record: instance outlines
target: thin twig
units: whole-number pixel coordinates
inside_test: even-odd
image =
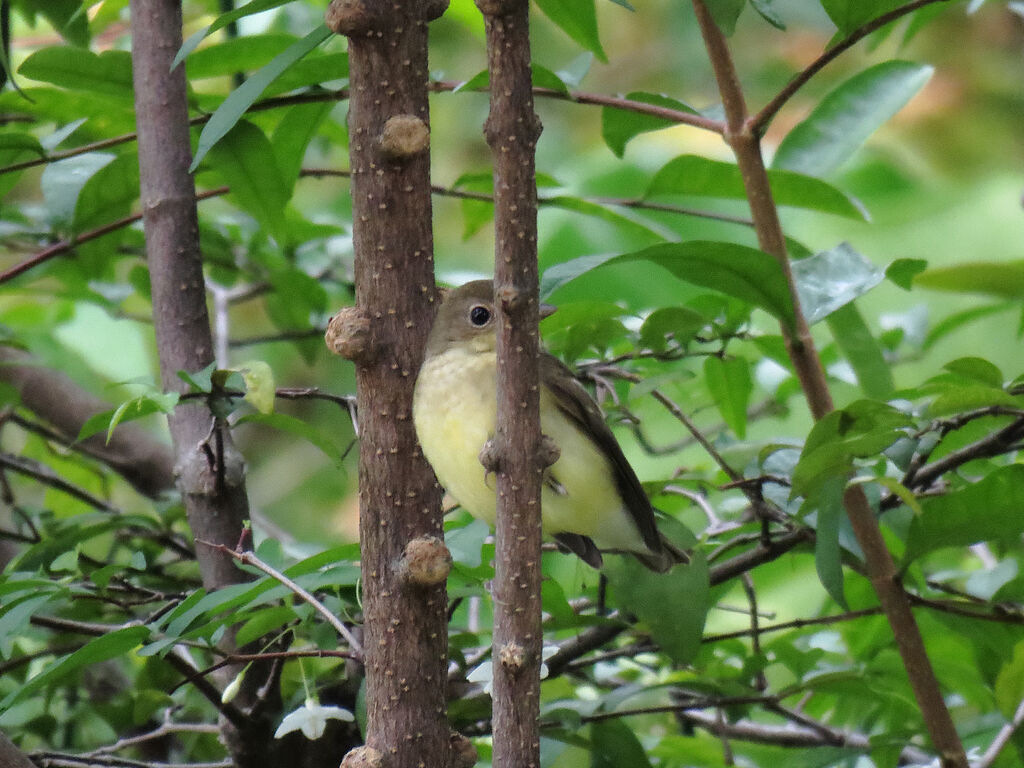
[[[224,545],[199,539],[195,542],[201,544],[229,555],[240,562],[255,567],[283,585],[314,608],[345,639],[353,653],[359,660],[363,657],[363,651],[362,646],[347,627],[317,599],[309,592],[282,573],[260,559],[252,552],[238,552]]]
[[[1019,705],[1011,721],[1002,727],[974,768],[990,768],[1018,729],[1024,724],[1024,699]]]

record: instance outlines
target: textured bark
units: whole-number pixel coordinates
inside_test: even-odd
[[[493,444],[497,485],[496,574],[493,586],[494,617],[493,654],[493,763],[496,768],[539,766],[539,676],[542,642],[540,599],[541,571],[541,487],[544,462],[539,413],[539,379],[537,225],[535,146],[542,128],[534,110],[530,64],[528,0],[477,0],[486,20],[491,109],[484,130],[493,155],[495,202],[495,303],[499,308],[497,330],[498,383],[497,429]]]
[[[734,151],[743,179],[760,247],[776,258],[788,283],[796,315],[795,328],[782,328],[788,352],[814,418],[819,419],[834,409],[826,377],[801,308],[782,230],[761,153],[760,139],[748,114],[740,83],[724,37],[712,18],[704,0],[692,0],[718,84],[726,115],[726,139]],[[844,504],[854,532],[865,557],[866,569],[892,630],[926,727],[944,768],[967,768],[967,758],[944,700],[895,564],[882,536],[878,522],[861,486],[851,486],[844,492]]]
[[[449,731],[445,715],[447,652],[446,592],[444,583],[426,584],[407,578],[403,559],[410,542],[442,536],[441,494],[430,468],[419,450],[411,414],[413,389],[437,300],[433,272],[427,83],[427,23],[442,13],[447,2],[364,0],[335,0],[327,11],[328,26],[349,37],[350,102],[349,125],[357,308],[345,316],[356,337],[338,348],[355,361],[360,420],[359,500],[367,712],[366,747],[349,753],[345,765],[357,765],[376,755],[391,768],[445,768],[449,762]]]
[[[131,0],[132,53],[143,217],[162,385],[166,391],[185,391],[177,371],[198,372],[214,360],[199,242],[195,190],[189,170],[191,152],[184,68],[169,66],[182,42],[181,0]],[[169,419],[175,457],[175,473],[194,538],[234,548],[239,544],[248,511],[243,462],[224,423],[215,421],[205,402],[193,401],[179,405]],[[260,701],[255,691],[267,682],[262,665],[251,667],[235,705],[251,714],[249,726],[241,730],[225,722],[221,734],[237,765],[245,768],[281,764],[275,759],[270,716],[276,716],[276,685],[267,685],[269,701]],[[226,553],[200,544],[196,552],[204,586],[212,590],[249,579]],[[227,632],[222,645],[229,650],[233,647],[233,633]],[[227,668],[221,671],[222,680],[231,678],[238,670]]]

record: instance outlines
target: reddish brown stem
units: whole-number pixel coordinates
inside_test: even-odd
[[[494,438],[497,481],[496,572],[493,589],[494,615],[493,765],[497,768],[539,766],[539,705],[542,634],[540,605],[541,565],[541,446],[539,382],[537,223],[535,148],[542,128],[534,110],[530,63],[528,0],[477,0],[486,22],[491,99],[484,131],[493,156],[495,200],[495,302],[499,306],[497,332],[497,429]]]
[[[726,139],[734,151],[744,182],[760,246],[777,260],[789,286],[795,314],[794,327],[782,326],[788,351],[814,418],[819,419],[834,409],[824,371],[804,317],[790,266],[783,233],[762,157],[759,138],[747,114],[742,88],[723,34],[712,18],[703,0],[692,1],[716,78],[726,115]],[[898,571],[886,546],[877,521],[861,486],[851,486],[844,494],[844,503],[855,534],[863,552],[867,571],[893,632],[926,726],[945,768],[967,768],[966,756],[942,696],[907,595],[900,584]]]

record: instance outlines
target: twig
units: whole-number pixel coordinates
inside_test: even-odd
[[[106,501],[95,496],[65,480],[45,465],[27,458],[4,453],[0,453],[0,466],[36,480],[43,484],[61,491],[101,511],[113,514],[119,514],[120,510]]]
[[[1011,721],[1002,727],[974,768],[990,768],[1018,729],[1024,724],[1024,699],[1019,705]]]
[[[199,539],[195,542],[201,544],[224,553],[245,564],[255,567],[283,585],[314,608],[345,639],[356,658],[363,659],[363,650],[361,645],[347,627],[317,599],[309,592],[279,571],[261,560],[252,552],[238,552],[224,545]]]
[[[855,30],[846,37],[824,52],[814,61],[790,81],[782,90],[749,121],[752,131],[756,134],[762,133],[767,125],[790,98],[824,67],[862,39],[875,31],[916,10],[936,2],[944,2],[948,0],[915,0],[879,16]]]

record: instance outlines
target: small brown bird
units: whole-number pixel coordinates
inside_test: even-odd
[[[652,571],[665,572],[675,563],[688,561],[687,555],[665,539],[657,529],[652,506],[595,401],[560,360],[544,352],[540,359],[542,432],[553,440],[560,450],[559,459],[546,470],[542,494],[542,522],[544,531],[596,569],[602,567],[601,549],[629,552]],[[429,337],[425,358],[415,386],[413,416],[420,443],[441,484],[470,514],[493,525],[496,513],[495,480],[482,467],[478,455],[495,433],[497,404],[496,391],[497,362],[493,281],[479,279],[451,291],[440,308]]]

